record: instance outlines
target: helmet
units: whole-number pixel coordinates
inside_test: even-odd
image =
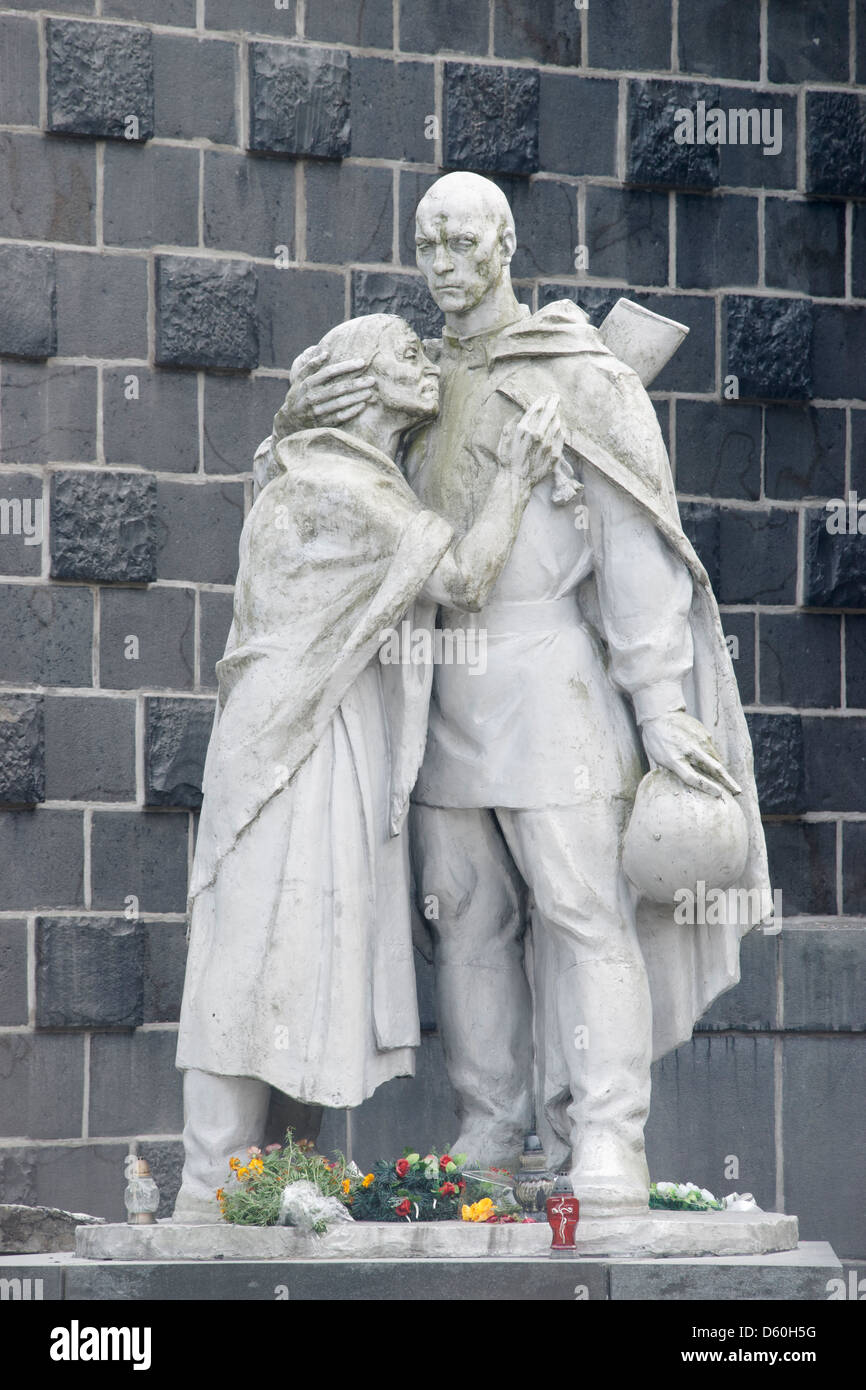
[[[675,894],[685,888],[694,892],[701,881],[707,889],[726,889],[741,877],[748,857],[749,839],[745,818],[736,800],[725,790],[720,798],[686,785],[670,770],[659,768],[648,773],[640,783],[623,843],[622,869],[642,896],[660,904],[674,904]]]

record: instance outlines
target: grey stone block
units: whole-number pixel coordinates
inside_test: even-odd
[[[105,242],[110,245],[145,247],[155,245],[195,245],[198,241],[197,209],[198,197],[199,155],[196,150],[173,147],[108,145],[105,150],[103,223]]]
[[[72,140],[46,141],[43,135],[0,132],[0,184],[5,192],[0,204],[0,236],[92,244],[95,238],[94,221],[96,177],[96,156],[94,147]]]
[[[416,269],[415,232],[416,209],[421,199],[436,180],[436,174],[420,173],[412,168],[401,170],[399,182],[398,228],[400,262],[405,266]]]
[[[255,451],[259,445],[271,432],[274,416],[282,404],[289,387],[289,379],[208,375],[205,380],[204,429],[204,460],[206,472],[216,474],[251,473]]]
[[[786,1037],[783,1043],[783,1130],[785,1138],[785,1204],[799,1216],[801,1240],[828,1239],[840,1256],[857,1256],[866,1243],[866,1219],[862,1199],[863,1183],[862,1156],[866,1148],[863,1105],[859,1103],[866,1086],[866,1039],[861,1035],[832,1038]]]
[[[843,898],[841,906],[844,913],[866,915],[866,826],[861,822],[846,822],[841,825],[842,841],[842,863],[843,877],[842,890]]]
[[[389,262],[392,258],[393,222],[393,179],[391,170],[352,165],[341,166],[322,162],[308,165],[306,177],[307,216],[307,254],[311,260],[341,266],[347,262]],[[341,208],[341,216],[334,218],[335,207]]]
[[[821,409],[812,407],[766,406],[764,410],[765,422],[765,488],[768,495],[797,501],[805,497],[841,497],[844,492],[845,423],[843,410]]]
[[[426,118],[435,112],[434,87],[434,67],[432,63],[397,61],[370,57],[353,56],[351,88],[351,149],[353,155],[430,162],[434,157],[434,142],[425,135]]]
[[[157,1022],[162,1023],[176,1022],[179,1017],[183,988],[187,949],[185,924],[181,922],[148,922],[142,924],[145,942],[143,1020],[147,1023]]]
[[[135,702],[131,700],[64,696],[47,696],[45,704],[46,785],[48,800],[134,801],[136,788],[135,761]]]
[[[258,365],[259,357],[257,318],[258,283],[255,269],[244,261],[214,261],[197,258],[160,256],[157,260],[156,287],[157,342],[155,359],[158,365],[246,370]]]
[[[811,91],[806,94],[806,191],[840,197],[863,197],[866,193],[866,95],[839,91]]]
[[[821,913],[833,915],[836,911],[836,849],[837,827],[834,823],[782,821],[764,823],[771,884],[781,892],[784,917]]]
[[[59,252],[57,256],[57,352],[63,356],[85,355],[95,357],[128,355],[146,357],[148,352],[147,317],[147,266],[144,258],[106,256],[91,253]]]
[[[205,758],[213,720],[213,706],[210,700],[187,700],[163,697],[150,697],[145,700],[145,804],[152,806],[166,806],[196,808],[201,806],[201,785]]]
[[[203,591],[200,597],[201,608],[200,625],[200,668],[201,686],[205,689],[217,689],[215,665],[223,656],[233,614],[233,596],[229,594]]]
[[[127,1219],[122,1197],[125,1184],[123,1169],[126,1146],[119,1144],[86,1144],[40,1146],[39,1144],[0,1149],[0,1186],[7,1200],[46,1205],[60,1201],[67,1210],[86,1212],[115,1222]],[[37,1042],[51,1046],[62,1041],[61,1037],[38,1035]],[[68,1041],[77,1049],[82,1048],[82,1040],[70,1034]]]
[[[830,533],[827,526],[833,515],[825,509],[809,509],[805,517],[804,606],[824,608],[861,608],[866,606],[866,561],[861,535],[857,532]]]
[[[671,6],[668,0],[648,0],[637,9],[626,0],[605,0],[604,5],[588,6],[588,51],[583,61],[592,68],[638,70],[649,69],[666,70],[671,66]]]
[[[135,466],[154,472],[196,472],[199,464],[197,378],[187,371],[155,370],[137,364],[103,369],[103,419],[105,458],[108,465]]]
[[[846,670],[847,702],[850,708],[861,709],[866,708],[866,620],[863,616],[846,615],[845,626]]]
[[[805,299],[775,299],[758,296],[728,295],[725,300],[726,314],[725,327],[726,355],[724,373],[738,376],[740,398],[807,400],[814,394],[810,363],[813,324],[812,307]]]
[[[800,716],[792,714],[747,714],[747,720],[753,748],[755,776],[761,809],[765,815],[798,814],[813,805],[806,797],[804,771],[804,732]]]
[[[744,705],[753,703],[755,699],[755,615],[751,613],[722,611],[722,622],[726,638],[736,640],[729,644],[741,700]]]
[[[249,149],[338,160],[348,154],[350,147],[350,64],[348,55],[338,50],[297,48],[257,42],[249,44]]]
[[[784,992],[784,1021],[786,1031],[831,1032],[866,1032],[866,925],[838,923],[831,921],[824,923],[792,924],[781,933]]]
[[[277,247],[287,247],[289,259],[294,255],[294,224],[295,178],[293,166],[284,160],[264,157],[258,158],[219,152],[206,152],[204,160],[204,178],[203,227],[205,244],[224,250],[230,249],[256,256],[275,257]]]
[[[852,399],[866,402],[866,307],[828,304],[816,302],[813,307],[814,326],[811,345],[812,351],[810,369],[814,397],[828,399]]]
[[[75,1251],[75,1231],[79,1225],[98,1224],[99,1219],[82,1213],[75,1213],[52,1207],[3,1203],[0,1207],[0,1251],[4,1255],[27,1255]]]
[[[146,1140],[139,1144],[138,1152],[149,1164],[152,1176],[159,1190],[160,1200],[156,1215],[157,1221],[171,1217],[180,1185],[184,1156],[183,1144],[179,1141],[160,1141]]]
[[[77,471],[52,475],[51,510],[51,573],[53,578],[115,582],[147,582],[156,578],[156,481],[150,476],[132,473],[101,473]]]
[[[104,590],[101,595],[100,646],[100,683],[103,688],[129,690],[144,688],[191,689],[194,681],[194,627],[195,599],[191,589],[150,587],[146,590],[126,589]]]
[[[493,49],[497,56],[512,59],[524,59],[561,66],[578,66],[581,58],[581,16],[572,0],[501,0],[500,4],[493,7],[494,26]]]
[[[38,21],[6,14],[0,18],[0,122],[6,124],[39,126],[39,68]]]
[[[839,619],[823,614],[760,614],[760,654],[761,700],[763,704],[815,708],[838,708],[840,703],[841,624]]]
[[[688,345],[675,355],[652,383],[653,391],[711,392],[715,390],[716,371],[715,362],[716,352],[715,339],[716,308],[714,298],[691,295],[654,293],[629,296],[653,311],[681,322],[689,327]]]
[[[129,896],[137,898],[139,911],[158,913],[185,912],[188,862],[188,817],[183,814],[130,812],[94,812],[92,831],[92,862],[93,908],[122,911]]]
[[[18,694],[9,692],[0,696],[0,804],[9,805],[32,806],[45,800],[45,737],[44,700],[41,695]]]
[[[758,283],[758,198],[726,194],[722,196],[680,195],[677,199],[677,242],[676,283],[686,288],[712,288],[722,286],[744,286]]]
[[[835,203],[768,198],[765,204],[766,283],[771,286],[815,296],[843,297],[845,292],[845,205]]]
[[[57,352],[55,253],[46,248],[11,245],[2,245],[0,249],[0,351],[3,355],[30,358],[46,358]]]
[[[539,168],[538,133],[540,80],[537,72],[528,69],[473,65],[468,63],[447,63],[445,67],[443,99],[444,117],[443,140],[443,162],[446,167],[516,174],[531,174]]]
[[[654,1065],[651,1109],[646,1131],[648,1159],[652,1181],[692,1181],[719,1196],[733,1190],[751,1191],[764,1211],[775,1210],[775,1129],[774,1124],[773,1039],[759,1036],[717,1036],[706,1034],[697,1036]],[[726,1178],[724,1171],[732,1156],[739,1161],[737,1179]]]
[[[36,920],[36,1027],[47,1029],[134,1028],[143,1022],[144,930],[140,924],[123,918],[95,919],[84,917],[43,917]]]
[[[578,241],[577,228],[577,202],[574,188],[554,180],[529,180],[514,178],[496,180],[509,199],[515,217],[518,245],[512,264],[512,274],[519,279],[539,276],[574,274],[574,249]]]
[[[729,402],[679,400],[676,410],[677,446],[677,487],[681,492],[755,500],[761,495],[761,450],[762,412],[759,406]]]
[[[616,176],[616,129],[618,94],[616,81],[542,72],[540,79],[539,114],[539,161],[541,169],[573,175],[588,174]]]
[[[77,908],[83,906],[83,818],[81,812],[43,808],[36,811],[0,811],[0,860],[4,865],[4,900],[7,910]],[[13,1133],[29,1133],[22,1129]]]
[[[736,22],[731,22],[731,14],[724,0],[680,0],[678,18],[678,49],[680,70],[684,72],[705,73],[715,77],[738,78],[757,81],[760,73],[760,0],[745,0],[737,7]]]
[[[357,316],[376,313],[395,313],[406,319],[422,338],[440,338],[444,322],[443,316],[433,300],[423,279],[417,276],[395,275],[383,272],[354,271],[352,278],[352,313]]]
[[[153,65],[150,30],[130,26],[47,19],[46,26],[48,111],[48,129],[54,132],[116,139],[145,140],[153,136]]]
[[[308,8],[305,21],[305,35],[311,39],[326,42],[346,43],[361,47],[391,49],[393,45],[393,23],[394,7],[391,0],[341,0],[340,6],[318,5]],[[223,4],[231,0],[222,0]]]
[[[736,1030],[752,1032],[764,1032],[777,1028],[776,978],[777,974],[777,937],[756,929],[748,933],[740,943],[741,980],[738,984],[717,999],[696,1025],[696,1033]]]
[[[0,496],[0,574],[20,576],[37,576],[41,573],[43,544],[45,531],[41,476],[17,471],[3,475]]]
[[[402,5],[400,12],[400,47],[405,52],[439,53],[443,51],[473,54],[485,54],[488,48],[489,6],[485,0],[442,0],[435,5]]]
[[[208,29],[239,32],[241,36],[254,33],[270,34],[285,38],[293,38],[295,33],[296,5],[294,0],[280,0],[280,8],[274,3],[261,0],[205,0],[205,25]],[[308,15],[306,34],[311,37],[309,26],[311,20]]]
[[[647,285],[666,284],[668,277],[668,195],[650,191],[589,185],[586,190],[586,228],[589,274],[596,277],[622,280],[630,284]]]
[[[239,78],[238,45],[228,41],[155,34],[153,38],[154,86],[154,123],[156,136],[178,139],[204,138],[220,144],[235,144],[237,140],[236,107],[236,89]]]
[[[717,1259],[670,1259],[655,1261],[624,1261],[610,1264],[610,1300],[615,1301],[697,1301],[718,1302],[821,1301],[826,1299],[829,1281],[838,1276],[841,1267],[830,1245],[823,1242],[801,1243],[797,1250],[778,1254]],[[781,1320],[776,1314],[765,1314],[763,1323],[779,1327]],[[762,1342],[758,1350],[769,1356],[779,1348],[766,1349],[768,1344]]]
[[[91,1045],[91,1079],[89,1121],[90,1135],[97,1136],[152,1134],[180,1134],[183,1122],[181,1088],[183,1079],[174,1066],[177,1041],[176,1030],[135,1031],[132,1035],[114,1034],[99,1034],[93,1037]]]
[[[27,926],[25,921],[4,919],[0,923],[0,1026],[12,1026],[26,1024],[28,1020],[28,974],[27,951]]]
[[[188,485],[162,481],[158,486],[158,520],[159,542],[158,567],[160,578],[178,578],[197,582],[233,584],[236,576],[238,561],[238,544],[244,518],[244,493],[242,484],[220,482],[201,485]]]
[[[0,665],[5,681],[15,684],[90,686],[91,681],[91,659],[93,604],[91,594],[84,590],[45,585],[35,586],[2,585],[0,589]]]
[[[724,87],[719,104],[726,110],[759,111],[762,130],[766,127],[771,135],[781,130],[781,148],[778,153],[765,155],[763,143],[727,143],[719,147],[720,183],[728,187],[753,187],[773,189],[797,188],[798,113],[796,96],[765,89]]]
[[[94,12],[95,0],[62,0],[51,8],[57,11],[90,15]],[[43,0],[16,0],[15,9],[27,11],[44,10]]]
[[[299,269],[259,269],[259,349],[261,366],[287,371],[295,357],[343,318],[345,313],[344,276],[339,272]]]
[[[95,368],[51,363],[42,365],[4,361],[0,367],[0,407],[4,419],[0,457],[4,463],[88,462],[96,459],[96,417],[97,373]]]
[[[855,716],[846,718],[803,715],[804,753],[803,757],[806,803],[811,810],[822,811],[862,811],[864,781],[866,777],[866,718]]]
[[[719,601],[730,604],[759,602],[766,604],[791,604],[795,602],[797,558],[797,513],[771,508],[765,511],[722,511],[720,518],[720,562]]]
[[[60,1034],[55,1036],[23,1034],[0,1035],[0,1133],[11,1137],[26,1136],[30,1139],[73,1137],[81,1134],[84,1070],[84,1039],[71,1034]]]
[[[768,0],[768,75],[770,82],[797,83],[808,81],[843,82],[848,81],[848,9],[844,0],[810,0],[808,7],[792,6],[782,0]]]
[[[683,108],[696,112],[698,100],[706,101],[707,109],[718,105],[719,89],[700,83],[672,83],[655,80],[634,80],[629,83],[627,181],[636,184],[667,188],[712,189],[719,185],[719,147],[706,144],[678,144],[674,137],[678,124],[675,113]]]
[[[683,502],[679,504],[680,518],[686,535],[695,549],[708,574],[713,589],[717,591],[719,587],[721,514],[718,508],[699,503]]]
[[[146,23],[164,25],[174,25],[191,28],[196,27],[196,0],[103,0],[102,13],[107,17],[137,20]]]
[[[866,298],[866,206],[862,203],[857,203],[853,206],[852,229],[852,291],[855,297]]]

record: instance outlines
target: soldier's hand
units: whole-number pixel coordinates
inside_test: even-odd
[[[741,789],[724,767],[704,725],[684,712],[674,712],[646,720],[641,727],[644,748],[651,765],[665,767],[676,775],[687,785],[717,797],[722,795],[722,788],[737,796]]]
[[[506,424],[500,436],[498,453],[504,467],[532,487],[551,472],[562,455],[563,432],[558,409],[560,396],[552,394],[541,398],[525,411],[520,420]]]
[[[356,358],[329,365],[329,353],[318,348],[309,350],[296,373],[283,405],[274,418],[274,441],[303,429],[338,426],[357,416],[374,397],[375,378],[362,373],[366,365],[364,359]]]

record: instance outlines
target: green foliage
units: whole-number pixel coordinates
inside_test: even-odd
[[[235,1224],[274,1225],[278,1220],[283,1189],[291,1182],[306,1180],[314,1183],[324,1195],[345,1199],[344,1189],[351,1182],[345,1158],[341,1155],[332,1163],[316,1153],[309,1141],[295,1142],[290,1128],[283,1148],[260,1154],[255,1149],[248,1151],[248,1162],[235,1170],[236,1181],[230,1176],[225,1187],[218,1194],[224,1220]]]
[[[724,1202],[720,1201],[704,1189],[699,1189],[693,1184],[678,1184],[664,1182],[650,1185],[649,1209],[701,1211],[724,1209]]]

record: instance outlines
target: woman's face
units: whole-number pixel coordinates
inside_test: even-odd
[[[418,337],[408,324],[396,325],[387,332],[369,365],[368,372],[376,377],[378,400],[387,409],[407,416],[408,421],[415,422],[435,416],[439,408],[439,368],[427,358]]]

